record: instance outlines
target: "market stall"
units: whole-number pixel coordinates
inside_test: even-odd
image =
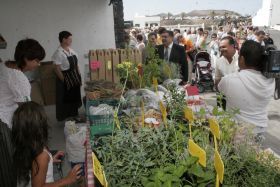
[[[111,82],[94,79],[86,84],[85,90],[87,94],[87,105],[86,109],[89,122],[87,134],[87,158],[86,162],[88,186],[145,186],[149,187],[166,186],[273,186],[280,184],[280,162],[273,154],[263,151],[255,141],[251,126],[247,124],[242,124],[234,120],[234,116],[238,111],[227,112],[215,107],[210,107],[199,96],[196,86],[190,86],[184,87],[180,85],[181,81],[178,77],[178,68],[172,64],[167,64],[152,56],[148,64],[142,64],[127,58],[114,66],[115,70],[120,81]],[[91,61],[92,77],[95,77],[94,73],[100,73],[98,66],[105,65],[97,60]],[[111,67],[106,64],[105,70]]]

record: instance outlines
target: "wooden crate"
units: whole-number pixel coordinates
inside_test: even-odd
[[[119,78],[116,72],[117,65],[123,62],[128,61],[132,62],[133,63],[137,63],[137,64],[142,62],[142,55],[140,51],[136,49],[101,49],[97,50],[90,50],[89,55],[89,65],[91,77],[91,80],[106,80],[112,82],[119,83]],[[100,68],[96,70],[91,69],[91,63],[95,63],[93,62],[100,62],[101,64]]]

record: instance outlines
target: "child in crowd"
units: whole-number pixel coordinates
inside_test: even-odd
[[[68,176],[60,180],[54,182],[53,175],[53,162],[60,162],[59,158],[63,153],[59,152],[53,156],[51,155],[47,145],[48,141],[48,130],[49,128],[46,114],[42,106],[36,103],[31,101],[32,102],[27,102],[19,106],[17,110],[15,111],[12,122],[12,142],[14,147],[13,162],[15,170],[17,177],[17,182],[18,186],[26,186],[39,187],[46,186],[50,187],[65,186],[73,183],[80,178],[80,166],[78,165],[73,168],[69,173]]]

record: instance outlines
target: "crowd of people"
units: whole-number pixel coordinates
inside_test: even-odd
[[[181,67],[182,85],[192,84],[194,77],[194,70],[193,66],[195,56],[198,52],[205,51],[211,56],[211,63],[215,88],[218,93],[222,95],[222,99],[216,103],[225,110],[230,110],[239,109],[239,114],[235,115],[237,119],[256,126],[254,132],[258,134],[265,131],[268,123],[267,111],[267,107],[273,96],[275,88],[275,80],[272,78],[266,78],[262,73],[265,64],[264,49],[270,45],[274,45],[273,39],[271,38],[269,33],[252,26],[247,26],[243,24],[235,25],[229,22],[227,25],[219,27],[216,31],[209,31],[202,28],[185,30],[175,29],[171,31],[163,27],[156,29],[143,29],[145,30],[133,29],[126,34],[127,48],[136,48],[142,51],[143,57],[143,63],[147,63],[148,58],[145,51],[148,47],[153,47],[160,58],[167,62],[178,63]]]

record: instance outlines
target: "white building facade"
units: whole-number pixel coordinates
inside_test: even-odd
[[[256,26],[262,26],[277,27],[277,25],[280,25],[280,0],[263,0],[262,7],[257,13],[258,14],[254,17],[253,18],[253,25]]]
[[[133,20],[133,23],[134,27],[145,28],[145,27],[149,27],[160,26],[160,17],[158,16],[153,16],[149,17],[145,16],[135,16]]]
[[[88,54],[90,49],[102,49],[115,48],[114,21],[113,10],[113,6],[109,6],[109,0],[84,0],[80,1],[74,0],[47,0],[26,0],[22,1],[14,0],[4,1],[2,0],[0,8],[0,32],[7,41],[7,48],[3,50],[0,50],[0,56],[3,61],[10,59],[12,60],[17,42],[22,39],[27,38],[32,38],[38,40],[42,45],[46,51],[46,57],[43,61],[51,61],[51,57],[59,45],[58,36],[59,32],[65,30],[70,31],[73,35],[73,44],[72,48],[78,53],[79,65],[83,75],[85,65],[88,64]]]

